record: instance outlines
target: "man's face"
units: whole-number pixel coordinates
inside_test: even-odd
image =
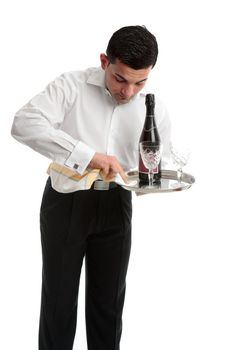
[[[101,66],[105,71],[105,81],[106,87],[109,91],[111,95],[117,103],[124,104],[129,102],[131,98],[135,96],[145,85],[147,79],[152,67],[137,70],[133,69],[126,65],[121,62],[117,59],[114,64],[109,63],[107,56],[105,54],[101,54],[100,57],[101,62]]]

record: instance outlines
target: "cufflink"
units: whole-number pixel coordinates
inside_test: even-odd
[[[76,171],[79,167],[79,165],[75,163],[73,166],[73,167]]]

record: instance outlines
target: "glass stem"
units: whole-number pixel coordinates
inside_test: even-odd
[[[183,174],[182,168],[179,168],[177,171],[177,179],[180,184],[182,177],[182,172]]]
[[[149,182],[149,186],[153,186],[153,172],[151,171],[148,172]]]

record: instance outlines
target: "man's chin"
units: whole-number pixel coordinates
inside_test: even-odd
[[[124,100],[119,100],[118,103],[121,104],[125,104],[130,103],[128,102],[132,99],[122,99]]]
[[[120,104],[124,104],[128,103],[131,99],[132,98],[123,98],[118,96],[114,98],[116,99],[115,100]]]

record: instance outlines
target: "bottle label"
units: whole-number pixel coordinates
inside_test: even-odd
[[[140,154],[139,155],[139,172],[141,173],[148,174],[149,170],[145,167]],[[154,168],[152,172],[154,173],[152,174],[158,174],[159,170],[158,172],[158,167],[157,167],[155,168]]]

